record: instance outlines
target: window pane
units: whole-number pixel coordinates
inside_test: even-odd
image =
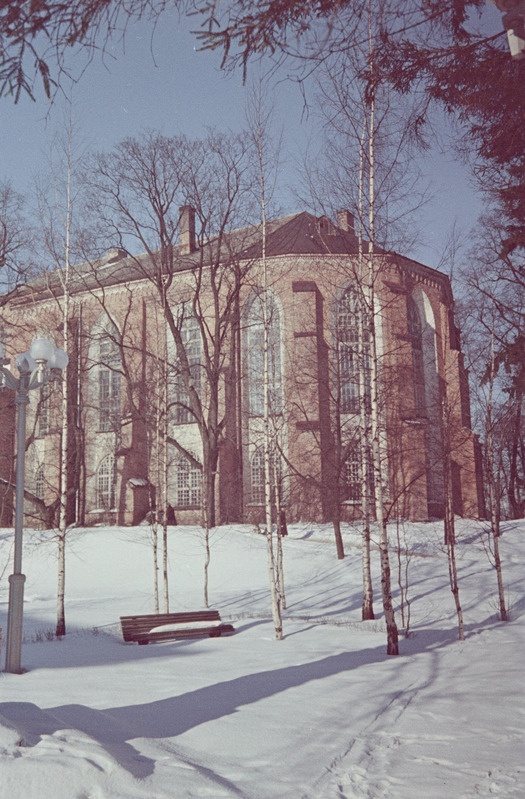
[[[106,510],[113,509],[116,504],[116,470],[114,457],[110,455],[103,459],[99,466],[97,473],[97,506]]]
[[[367,327],[360,318],[361,310],[358,296],[354,289],[350,288],[345,291],[339,303],[337,318],[337,329],[340,391],[341,413],[356,414],[360,411],[361,383],[364,387],[365,401],[370,395],[370,379],[369,346],[367,331]],[[362,341],[360,346],[360,331]]]
[[[111,431],[119,428],[121,419],[121,390],[120,355],[117,344],[111,336],[107,335],[99,339],[99,364],[98,375],[99,397],[99,430],[104,431]]]
[[[247,353],[249,413],[254,416],[262,416],[264,412],[264,310],[261,296],[257,296],[253,301],[248,315],[246,341]],[[281,355],[281,328],[279,311],[274,300],[270,297],[267,301],[268,341],[268,383],[269,407],[270,413],[280,413],[282,409],[282,378]]]
[[[258,447],[252,457],[251,462],[251,494],[250,501],[254,504],[263,504],[265,499],[264,484],[264,452],[262,447]]]
[[[201,470],[191,463],[185,458],[181,458],[177,461],[176,472],[176,506],[183,507],[200,507],[201,501],[201,496],[202,474]]]
[[[189,365],[190,374],[194,387],[199,395],[201,394],[201,368],[202,350],[200,329],[197,320],[193,317],[187,316],[182,322],[180,330],[185,352]],[[174,408],[174,420],[176,424],[185,424],[194,422],[195,418],[190,407],[190,403],[184,380],[179,368],[176,363],[170,376],[170,387],[171,403]],[[172,360],[177,361],[176,352]]]
[[[426,412],[425,383],[424,370],[422,326],[419,311],[413,298],[409,297],[407,303],[407,325],[412,351],[414,406],[416,416],[424,416]]]
[[[44,465],[40,465],[37,470],[35,476],[35,496],[40,499],[44,499],[45,489]]]
[[[37,408],[37,418],[36,433],[37,437],[44,437],[49,431],[49,396],[42,391]]]

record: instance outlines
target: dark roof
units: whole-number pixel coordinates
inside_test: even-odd
[[[355,234],[338,229],[326,216],[318,218],[306,212],[302,212],[273,221],[268,226],[266,250],[269,256],[296,254],[357,254],[357,240]],[[258,257],[261,253],[262,245],[259,226],[259,240],[247,250],[248,257]]]
[[[354,232],[340,229],[326,216],[316,217],[306,211],[290,215],[267,222],[266,253],[268,257],[291,255],[321,255],[325,254],[352,255],[357,254],[357,239]],[[121,250],[112,250],[105,258],[76,265],[72,268],[70,278],[70,289],[73,293],[151,278],[154,274],[156,253],[151,257],[147,254],[132,256]],[[217,247],[221,245],[221,260],[225,263],[233,259],[244,261],[259,258],[262,253],[262,225],[258,224],[230,231],[219,241],[218,237],[209,240],[190,254],[183,253],[180,245],[174,248],[174,267],[178,272],[194,268],[201,263],[210,263],[213,257],[217,258]],[[44,274],[12,292],[11,300],[23,302],[31,296],[59,296],[62,292],[63,270],[58,270]],[[419,265],[423,269],[439,275],[435,270]]]

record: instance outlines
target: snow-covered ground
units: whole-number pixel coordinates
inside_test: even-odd
[[[512,620],[505,625],[497,620],[496,576],[486,556],[480,524],[459,521],[458,565],[467,639],[459,643],[440,525],[407,525],[412,636],[400,639],[400,657],[387,657],[380,603],[376,552],[374,556],[376,622],[360,623],[361,570],[358,532],[345,530],[346,559],[338,562],[329,526],[293,525],[285,545],[287,604],[283,642],[274,640],[269,601],[265,539],[248,526],[219,528],[213,532],[209,603],[236,626],[234,637],[190,640],[141,647],[121,642],[119,615],[153,612],[153,569],[148,527],[72,530],[67,554],[67,636],[61,641],[51,640],[55,617],[56,557],[50,533],[26,532],[23,569],[26,574],[23,675],[0,674],[0,799],[176,799],[234,797],[249,799],[474,799],[486,797],[521,799],[525,796],[525,747],[524,666],[525,644],[525,523],[506,523],[501,541],[504,574]],[[198,528],[170,527],[170,610],[202,608],[204,547]],[[8,558],[13,534],[0,530],[0,626],[6,629]],[[396,558],[391,560],[398,623],[401,627]]]

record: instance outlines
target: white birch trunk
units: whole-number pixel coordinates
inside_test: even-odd
[[[207,504],[205,503],[203,507],[204,513],[204,538],[205,550],[204,573],[204,605],[207,609],[209,606],[209,568],[211,560],[210,537],[210,530],[207,512],[206,513]]]
[[[263,322],[263,388],[264,472],[265,494],[265,519],[267,542],[267,551],[272,613],[276,639],[280,641],[283,637],[281,607],[281,600],[279,586],[279,571],[274,551],[272,511],[272,491],[271,468],[272,447],[270,423],[270,374],[269,345],[270,321],[268,311],[268,298],[266,250],[266,204],[265,167],[263,145],[263,125],[261,115],[261,99],[259,95],[256,111],[257,117],[256,126],[254,133],[257,149],[260,185],[260,196],[262,231],[262,266],[263,288],[262,300]]]
[[[376,279],[374,257],[375,213],[375,177],[374,173],[375,157],[375,97],[372,89],[370,104],[369,147],[369,236],[368,259],[368,287],[371,389],[371,430],[375,496],[376,519],[379,529],[379,539],[382,597],[387,633],[387,655],[399,655],[398,634],[392,600],[387,526],[384,511],[383,488],[383,469],[381,452],[379,364],[377,341],[377,321],[375,307],[375,287]],[[371,81],[373,86],[374,56],[371,17],[369,12],[369,46]]]
[[[62,412],[60,454],[60,501],[57,558],[58,564],[56,637],[61,639],[66,633],[65,608],[66,550],[68,470],[67,465],[69,427],[68,422],[68,381],[66,368],[62,384]],[[67,155],[66,196],[65,241],[64,253],[65,261],[62,285],[63,291],[63,315],[62,326],[63,340],[62,347],[67,354],[69,347],[69,332],[68,328],[69,314],[69,284],[71,233],[71,188],[72,126],[70,121],[68,132]]]
[[[442,422],[444,442],[443,461],[445,505],[444,532],[448,563],[450,587],[454,598],[458,623],[458,634],[459,640],[464,640],[464,623],[459,591],[455,549],[455,525],[453,503],[452,466],[449,431],[450,419],[450,411],[446,394],[442,399]]]
[[[286,600],[284,578],[283,541],[282,543],[283,533],[281,528],[282,512],[280,493],[279,476],[278,469],[275,467],[274,481],[275,501],[275,505],[277,525],[277,577],[280,600],[282,610],[286,609]]]
[[[151,526],[152,542],[153,574],[154,606],[154,611],[157,615],[160,611],[158,547],[159,541],[158,529],[159,527],[159,504],[162,500],[162,496],[158,496],[158,488],[160,484],[160,455],[162,422],[160,412],[159,402],[157,402],[156,413],[155,447],[157,476],[156,481],[157,495],[155,498],[155,509],[153,515]]]
[[[496,485],[495,470],[493,417],[493,396],[495,369],[494,324],[494,312],[491,336],[491,359],[489,381],[489,393],[487,409],[486,429],[487,447],[487,466],[489,485],[489,498],[491,527],[490,531],[494,562],[497,578],[499,610],[501,621],[508,621],[508,614],[506,606],[501,559],[499,548],[500,526],[500,501]]]
[[[154,589],[154,613],[158,614],[160,612],[159,599],[159,591],[158,546],[158,523],[155,518],[151,526],[152,536],[153,573]]]
[[[164,606],[164,612],[169,614],[169,591],[168,568],[168,533],[167,529],[168,523],[167,519],[168,499],[168,460],[169,456],[168,447],[168,429],[169,421],[168,406],[169,402],[168,389],[168,377],[167,358],[166,335],[164,338],[163,379],[163,420],[162,459],[162,488],[163,500],[162,539],[163,586]]]
[[[365,320],[368,321],[368,311],[362,290],[360,296],[359,328],[358,333],[358,353],[360,368],[360,449],[362,484],[362,571],[363,587],[362,620],[370,620],[375,618],[373,606],[373,588],[371,572],[371,529],[370,525],[371,513],[370,483],[368,473],[372,459],[371,455],[370,426],[370,416],[367,399],[368,379],[365,349],[370,349],[365,346]],[[366,109],[363,118],[363,130],[359,147],[358,206],[358,276],[361,281],[364,275],[363,227],[364,155],[363,149],[365,142],[367,123]],[[369,344],[369,325],[366,324],[366,344]]]

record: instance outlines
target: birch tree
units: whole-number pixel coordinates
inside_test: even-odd
[[[59,291],[51,290],[56,297],[60,320],[62,347],[68,353],[71,348],[71,277],[74,228],[73,221],[74,204],[78,202],[78,187],[75,183],[76,174],[81,158],[78,147],[75,148],[72,110],[69,105],[63,137],[56,139],[50,154],[50,178],[47,189],[40,185],[38,192],[43,239],[54,274],[58,279]],[[71,429],[74,404],[70,395],[71,390],[67,369],[61,385],[60,405],[60,429],[58,461],[58,525],[56,533],[57,543],[57,610],[56,637],[61,639],[66,633],[65,604],[66,578],[66,541],[69,527],[76,521],[76,500],[77,484],[71,461],[71,452],[75,450],[74,443],[75,430]]]
[[[421,193],[414,190],[419,174],[409,166],[413,155],[412,124],[417,111],[404,101],[397,103],[383,86],[375,65],[377,32],[373,23],[384,4],[369,3],[367,23],[361,29],[366,47],[355,48],[324,63],[319,82],[320,99],[326,136],[322,160],[308,180],[315,200],[333,208],[353,208],[356,219],[356,251],[345,275],[355,294],[353,314],[356,320],[353,344],[347,344],[359,369],[355,378],[359,404],[354,420],[348,424],[337,410],[338,398],[334,397],[336,412],[336,439],[341,438],[338,473],[343,474],[344,463],[349,451],[344,445],[345,439],[350,443],[352,436],[358,441],[363,552],[363,618],[373,618],[373,596],[370,565],[370,541],[372,520],[378,525],[382,578],[382,597],[388,631],[388,652],[396,653],[397,639],[391,594],[387,531],[388,514],[396,507],[395,492],[384,494],[388,485],[387,442],[397,433],[387,421],[382,399],[395,375],[387,363],[395,360],[395,352],[382,353],[380,344],[384,316],[387,309],[383,305],[381,286],[388,258],[383,251],[393,246],[400,248],[410,243],[411,233],[408,222],[421,202]]]
[[[494,308],[492,308],[492,329],[490,353],[490,359],[486,378],[488,386],[488,392],[486,412],[486,469],[488,481],[489,495],[490,530],[489,547],[491,551],[497,578],[499,611],[501,620],[508,621],[508,614],[506,604],[500,551],[499,546],[500,535],[501,501],[497,485],[494,425],[494,397],[496,370],[496,360],[494,326]]]
[[[276,640],[283,640],[282,607],[284,596],[284,578],[282,540],[280,520],[279,485],[279,448],[277,440],[276,408],[272,406],[272,387],[276,379],[272,372],[272,364],[276,362],[271,356],[271,312],[268,298],[269,280],[267,260],[267,207],[272,191],[266,187],[272,163],[274,171],[278,160],[275,147],[271,147],[269,136],[271,113],[265,100],[262,82],[252,87],[251,103],[248,112],[249,128],[256,156],[258,196],[261,220],[261,271],[262,285],[260,298],[261,302],[263,335],[263,432],[265,528],[272,613]]]

